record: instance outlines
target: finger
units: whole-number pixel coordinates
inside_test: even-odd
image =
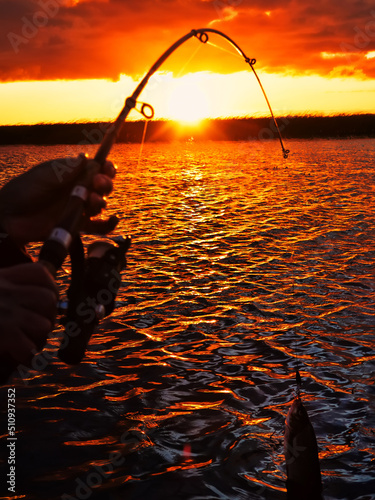
[[[23,175],[23,176],[28,183],[35,185],[35,189],[39,190],[43,190],[44,196],[51,195],[51,190],[64,188],[64,186],[71,185],[77,177],[81,175],[84,171],[88,162],[87,157],[83,154],[78,155],[80,156],[74,157],[59,158],[41,163],[32,168]]]
[[[34,347],[34,351],[37,350],[38,351],[42,350],[46,342],[49,335],[53,329],[53,322],[43,315],[37,313],[37,312],[23,308],[19,308],[20,314],[18,326],[25,336],[33,343]]]
[[[47,318],[18,304],[19,305],[13,305],[11,311],[3,325],[3,335],[1,341],[1,351],[7,353],[18,362],[24,363],[32,359],[33,355],[42,349],[46,343],[48,337],[53,328],[53,323]]]
[[[11,357],[16,363],[20,364],[24,364],[28,366],[34,354],[37,349],[33,341],[24,334],[21,329],[16,327],[12,329],[11,334],[8,338],[6,343],[2,345],[2,351]]]
[[[110,177],[106,175],[100,173],[95,175],[93,181],[92,185],[92,189],[99,194],[103,195],[107,195],[110,194],[113,189],[113,183]]]
[[[17,302],[19,306],[28,311],[30,311],[46,319],[51,325],[47,327],[51,330],[54,325],[57,313],[57,299],[55,294],[50,289],[33,286],[23,286],[18,287],[18,290],[15,290]],[[30,325],[30,329],[33,330],[33,325]]]
[[[102,173],[107,176],[111,178],[111,179],[115,178],[117,170],[117,167],[112,162],[107,160],[101,170]]]
[[[112,216],[105,220],[100,219],[96,220],[87,220],[84,227],[84,231],[88,233],[93,234],[93,233],[103,235],[107,234],[115,229],[119,221],[119,220],[116,216]]]
[[[86,170],[90,170],[99,172],[111,178],[114,178],[116,174],[116,166],[111,162],[106,159],[104,166],[100,166],[100,164],[94,160],[88,158],[86,154],[82,153],[77,157],[52,160],[52,162],[46,162],[52,164],[56,173],[59,177],[64,177],[64,182],[69,183]]]
[[[55,300],[57,300],[59,293],[55,281],[45,266],[40,263],[28,263],[10,267],[1,270],[1,277],[16,285],[27,285],[29,284],[34,286],[47,288],[54,292],[55,296]]]
[[[86,215],[93,216],[99,215],[101,211],[106,207],[107,203],[105,198],[101,196],[94,192],[95,193],[90,193],[88,200],[88,205],[86,209]]]
[[[63,185],[71,185],[85,170],[89,161],[87,157],[84,153],[80,153],[77,157],[69,157],[52,160],[44,163],[50,166],[54,173],[60,188]],[[35,168],[45,165],[41,164],[41,165]]]
[[[6,211],[7,214],[20,215],[37,211],[56,201],[56,192],[63,193],[68,188],[68,193],[71,186],[79,176],[83,173],[88,160],[83,154],[75,158],[67,158],[57,159],[41,163],[20,175],[12,179],[1,189],[0,198],[0,209]]]

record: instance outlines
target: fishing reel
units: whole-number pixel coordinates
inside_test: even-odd
[[[101,319],[111,314],[114,310],[116,297],[121,284],[121,272],[126,266],[126,253],[130,246],[131,241],[130,237],[121,237],[113,238],[112,242],[106,241],[97,241],[89,245],[87,249],[87,258],[85,255],[81,239],[77,238],[73,243],[70,251],[72,274],[70,285],[67,294],[67,301],[59,303],[60,312],[66,312],[63,322],[65,329],[58,355],[63,362],[72,365],[78,364],[84,356],[87,345],[95,328]]]
[[[67,295],[68,300],[58,302],[58,311],[65,316],[62,322],[65,328],[60,348],[58,352],[59,358],[64,362],[71,365],[79,364],[84,356],[89,341],[100,320],[112,313],[115,307],[115,301],[121,282],[121,272],[126,266],[126,254],[131,242],[130,236],[125,238],[121,236],[111,240],[94,242],[87,248],[87,258],[80,237],[74,238],[69,252],[71,260],[71,280]],[[6,383],[11,375],[17,369],[17,364],[13,359],[3,358],[0,361],[0,384]],[[20,365],[21,369],[26,369],[24,365]]]

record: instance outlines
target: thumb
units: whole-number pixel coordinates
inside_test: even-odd
[[[87,233],[92,234],[99,234],[104,235],[114,230],[116,227],[120,219],[115,216],[112,216],[107,219],[103,220],[103,219],[92,220],[88,219],[84,224],[83,230]]]
[[[40,164],[35,169],[39,168],[50,169],[50,182],[56,186],[54,187],[62,187],[68,185],[70,186],[84,171],[88,161],[86,154],[82,153],[75,157],[60,158]]]
[[[78,157],[72,158],[57,159],[41,163],[20,175],[10,180],[0,191],[0,209],[3,214],[10,215],[21,215],[25,213],[37,211],[46,206],[55,202],[58,197],[67,190],[68,192],[75,179],[84,171],[87,161],[85,155],[79,155]]]

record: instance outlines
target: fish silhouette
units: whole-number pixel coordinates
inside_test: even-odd
[[[322,491],[322,486],[317,443],[315,433],[306,410],[303,405],[298,390],[297,396],[293,401],[288,413],[285,424],[284,447],[284,452],[286,463],[287,479],[286,483],[287,491],[287,500],[323,500]],[[299,374],[297,374],[297,384],[298,382]]]

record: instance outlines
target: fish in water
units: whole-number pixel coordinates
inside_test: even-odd
[[[286,483],[287,491],[287,500],[323,500],[322,491],[322,486],[317,443],[315,433],[306,411],[298,394],[294,400],[288,413],[286,420],[284,442],[284,451],[286,463],[287,479]]]

